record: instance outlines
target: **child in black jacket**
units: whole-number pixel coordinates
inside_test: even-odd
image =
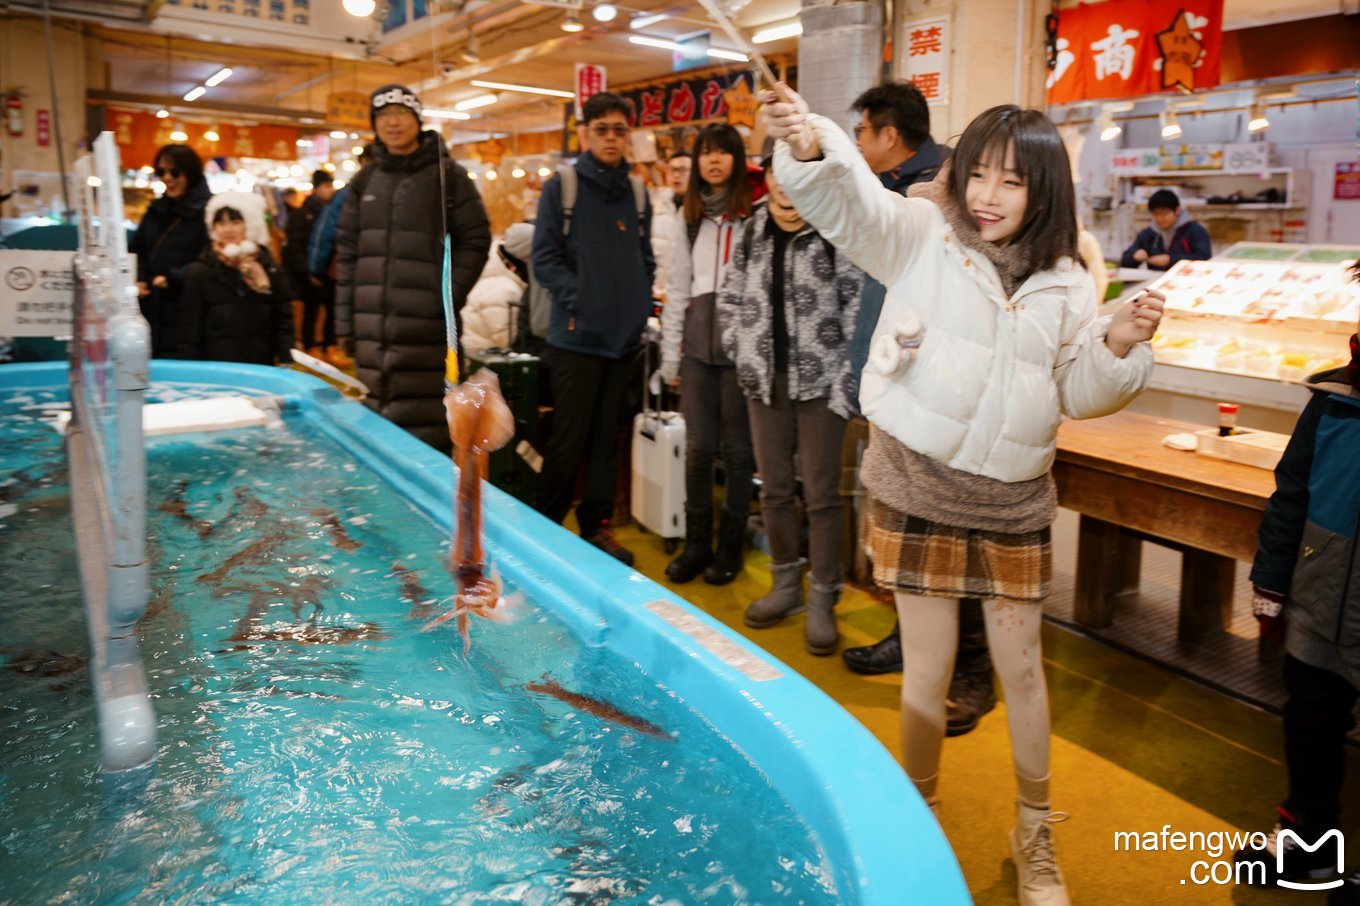
[[[1315,880],[1332,876],[1340,858],[1340,841],[1307,850],[1339,828],[1345,761],[1345,737],[1354,724],[1353,710],[1360,695],[1360,574],[1356,560],[1357,531],[1360,527],[1360,340],[1352,336],[1350,365],[1313,376],[1307,383],[1313,392],[1276,470],[1277,486],[1264,514],[1251,575],[1254,611],[1266,636],[1285,641],[1284,675],[1288,696],[1283,715],[1289,791],[1265,850],[1245,849],[1236,854],[1238,862],[1253,862],[1249,883],[1274,885],[1277,880],[1319,888],[1335,885]],[[1331,893],[1330,906],[1360,906],[1360,873],[1358,869]],[[1352,266],[1356,281],[1360,283],[1360,262]]]
[[[1150,197],[1148,205],[1154,224],[1141,230],[1122,257],[1121,266],[1133,268],[1145,263],[1152,270],[1165,271],[1180,260],[1207,260],[1213,255],[1209,232],[1182,209],[1177,195],[1172,191],[1164,189],[1156,192]]]

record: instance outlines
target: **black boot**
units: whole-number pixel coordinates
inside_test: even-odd
[[[842,655],[847,667],[853,672],[865,675],[878,675],[902,670],[902,653],[900,637],[900,625],[895,625],[891,633],[875,645],[848,648],[844,650]]]
[[[713,535],[711,510],[700,514],[695,514],[686,510],[686,537],[682,553],[669,563],[665,570],[666,577],[672,582],[680,584],[687,583],[696,578],[713,561]]]
[[[724,585],[733,581],[744,565],[744,520],[740,520],[725,511],[721,514],[718,532],[716,553],[711,562],[704,571],[704,582],[713,585]]]
[[[954,737],[964,735],[975,729],[981,718],[996,707],[996,698],[993,680],[993,671],[989,668],[985,672],[954,675],[946,701],[947,711],[946,737]]]

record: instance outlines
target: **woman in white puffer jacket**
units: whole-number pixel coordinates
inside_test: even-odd
[[[1050,527],[1056,513],[1056,490],[1050,473],[1060,419],[1093,417],[1117,411],[1144,389],[1154,364],[1149,341],[1161,316],[1161,298],[1151,293],[1125,305],[1110,318],[1097,319],[1093,280],[1078,262],[1075,199],[1067,156],[1057,131],[1041,112],[1006,105],[986,111],[968,126],[952,158],[933,183],[914,186],[908,198],[884,191],[848,136],[827,119],[809,115],[802,99],[781,85],[782,98],[765,92],[766,114],[776,138],[775,172],[793,204],[822,235],[888,290],[861,383],[860,406],[873,427],[861,477],[872,498],[868,541],[876,582],[893,590],[903,630],[902,738],[905,768],[933,809],[961,598],[982,597],[992,655],[1005,692],[1019,798],[1017,826],[1010,837],[1022,905],[1065,906],[1069,899],[1053,853],[1048,785],[1049,715],[1040,644],[1041,608],[1051,577]]]

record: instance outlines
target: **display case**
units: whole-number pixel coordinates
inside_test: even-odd
[[[1167,188],[1177,194],[1184,209],[1208,229],[1216,248],[1244,241],[1283,243],[1304,239],[1307,226],[1306,206],[1308,173],[1288,168],[1267,168],[1248,172],[1200,170],[1160,171],[1154,174],[1125,175],[1116,178],[1113,212],[1116,242],[1121,249],[1129,246],[1137,232],[1152,223],[1146,202],[1154,191]]]
[[[1360,254],[1360,247],[1238,243],[1209,261],[1182,261],[1147,285],[1166,295],[1166,310],[1153,345],[1158,363],[1151,386],[1155,389],[1202,399],[1224,399],[1294,414],[1308,396],[1301,383],[1311,374],[1349,362],[1348,340],[1360,317],[1360,288],[1352,281],[1349,266]]]

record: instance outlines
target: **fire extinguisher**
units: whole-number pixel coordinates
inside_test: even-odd
[[[6,96],[4,107],[5,112],[6,130],[9,136],[20,136],[24,133],[23,110],[23,102],[17,94],[12,93]]]

